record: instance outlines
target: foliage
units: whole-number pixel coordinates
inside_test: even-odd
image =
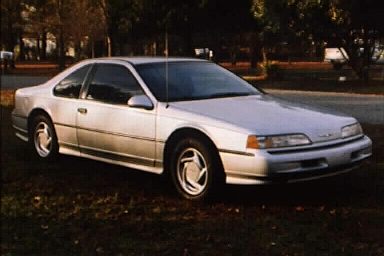
[[[0,2],[1,6],[1,48],[10,51],[14,51],[14,47],[16,46],[18,38],[22,33],[23,24],[23,20],[21,15],[23,8],[21,0],[3,0]]]
[[[365,1],[361,0],[249,0],[233,2],[214,0],[183,1],[169,0],[20,0],[13,1],[5,0],[1,2],[2,10],[2,45],[11,50],[17,43],[17,38],[27,33],[45,42],[47,33],[52,33],[58,40],[60,57],[67,46],[72,44],[76,49],[77,57],[99,55],[163,55],[165,47],[165,37],[169,39],[171,55],[191,55],[193,48],[208,47],[216,52],[219,58],[230,58],[235,63],[243,48],[247,48],[253,68],[259,62],[267,61],[268,53],[275,53],[283,49],[303,55],[321,58],[325,45],[345,48],[349,57],[349,63],[359,77],[364,78],[369,67],[374,49],[384,37],[384,26],[381,20],[384,12],[384,5],[382,1],[374,0]],[[97,43],[98,47],[89,49]],[[230,55],[225,57],[225,51]]]
[[[372,61],[371,60],[375,49],[384,37],[384,26],[382,19],[384,12],[384,4],[382,1],[372,0],[365,1],[359,0],[348,1],[344,0],[332,0],[330,4],[329,14],[333,24],[331,36],[328,40],[335,42],[340,47],[344,47],[348,54],[350,66],[355,70],[357,75],[364,80],[368,80],[368,69]]]
[[[14,95],[15,91],[13,90],[1,90],[0,93],[0,106],[5,107],[14,107]]]
[[[384,13],[384,6],[382,2],[373,0],[368,1],[356,0],[351,1],[339,0],[313,1],[307,0],[307,5],[302,9],[303,23],[310,26],[306,29],[301,30],[306,31],[308,35],[316,41],[322,40],[328,43],[328,47],[343,47],[347,52],[350,66],[354,69],[357,75],[364,80],[368,80],[368,69],[371,63],[374,50],[379,44],[379,39],[384,38],[384,27],[381,18]]]

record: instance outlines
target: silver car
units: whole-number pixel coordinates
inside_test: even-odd
[[[265,184],[279,182],[292,182],[310,180],[348,172],[371,155],[371,140],[365,135],[356,119],[340,114],[291,103],[269,96],[220,66],[206,60],[182,58],[116,58],[87,59],[71,67],[42,85],[17,90],[12,118],[17,137],[30,143],[36,156],[42,159],[52,159],[59,153],[84,157],[160,174],[168,174],[182,197],[192,200],[199,200],[217,193],[222,184]]]

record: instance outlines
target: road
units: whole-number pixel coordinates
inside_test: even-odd
[[[1,75],[1,89],[15,89],[24,87],[31,86],[43,83],[49,79],[50,79],[50,77],[40,76],[30,76],[10,75]]]
[[[266,91],[271,94],[288,100],[317,106],[326,107],[348,114],[356,118],[362,123],[379,124],[384,124],[384,96],[374,95],[368,95],[345,93],[317,92],[290,91],[286,90],[267,90]],[[26,76],[17,76],[5,75],[1,77],[1,89],[14,89],[34,85],[45,82],[50,77]]]
[[[384,124],[384,96],[376,95],[369,95],[346,93],[320,92],[307,92],[299,91],[277,90],[265,90],[270,94],[290,101],[299,102],[311,105],[325,107],[353,116],[361,123],[380,124]]]

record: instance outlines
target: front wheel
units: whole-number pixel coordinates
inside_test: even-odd
[[[32,126],[30,132],[30,137],[31,147],[35,155],[39,158],[48,160],[52,159],[57,156],[58,150],[58,146],[56,134],[52,123],[49,118],[44,115],[39,115],[34,118],[32,122]]]
[[[215,154],[214,150],[205,143],[193,138],[187,138],[180,141],[176,146],[172,154],[170,166],[172,179],[178,193],[183,197],[190,200],[201,200],[212,196],[218,189],[222,183],[222,169],[217,154]]]

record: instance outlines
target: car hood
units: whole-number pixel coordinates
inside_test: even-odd
[[[179,102],[172,103],[172,105],[180,110],[208,117],[214,121],[219,120],[249,131],[257,135],[291,134],[296,133],[302,133],[307,135],[314,142],[336,139],[341,137],[341,127],[357,122],[354,118],[323,108],[317,108],[297,103],[290,102],[267,95],[256,95],[243,97],[221,98],[202,100]]]

